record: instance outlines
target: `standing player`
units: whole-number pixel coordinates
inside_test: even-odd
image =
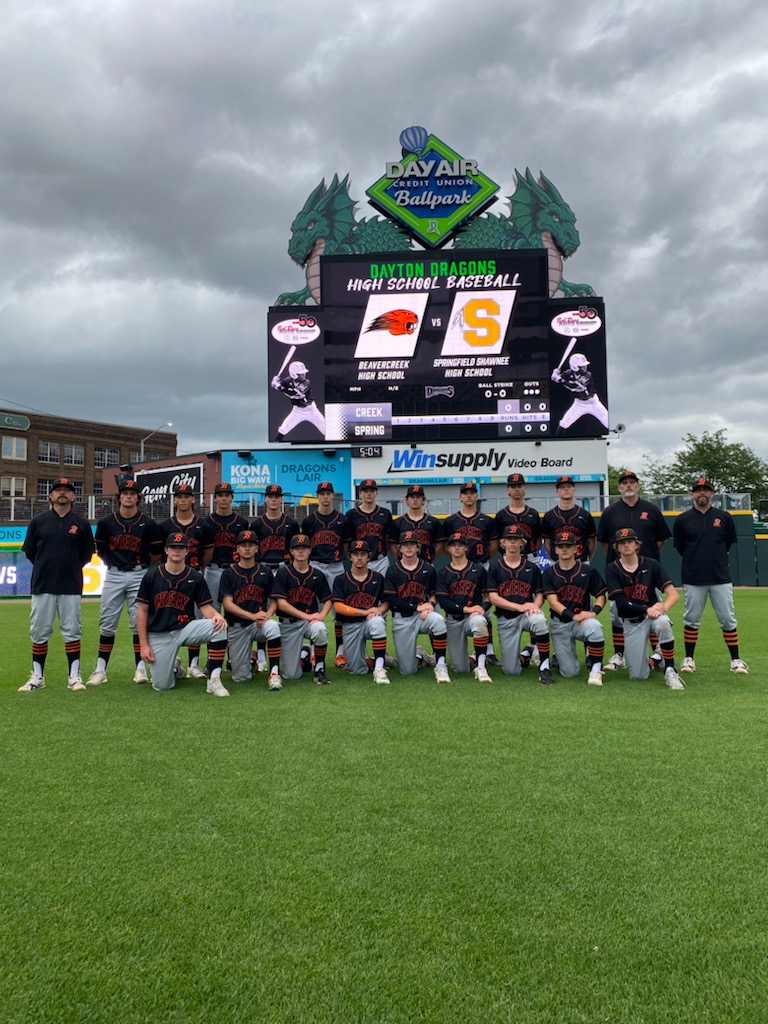
[[[575,503],[575,484],[572,476],[564,475],[558,478],[555,485],[558,497],[558,505],[544,513],[541,531],[547,554],[553,561],[552,539],[556,532],[567,529],[575,539],[576,545],[575,557],[583,562],[589,562],[596,548],[596,527],[591,513]]]
[[[575,353],[570,356],[568,369],[556,368],[550,377],[554,383],[562,384],[574,397],[572,405],[559,422],[556,434],[562,434],[583,416],[592,414],[608,432],[609,428],[609,413],[597,395],[593,375],[587,368],[590,362],[583,353]]]
[[[276,440],[280,441],[298,425],[305,421],[314,425],[324,439],[325,433],[325,419],[313,398],[307,367],[302,361],[296,360],[289,364],[286,372],[280,372],[272,378],[271,387],[283,393],[292,404],[292,409],[279,426]]]
[[[358,506],[349,510],[346,515],[345,539],[349,542],[356,540],[363,540],[367,543],[371,553],[370,569],[385,575],[390,565],[388,553],[388,544],[392,528],[392,516],[390,511],[377,504],[378,484],[372,479],[364,479],[358,487],[360,502]]]
[[[748,674],[748,665],[740,658],[738,635],[728,554],[731,546],[738,541],[733,520],[728,512],[712,506],[713,488],[711,483],[702,476],[693,483],[692,494],[693,507],[675,519],[673,530],[674,545],[682,557],[682,580],[685,600],[684,623],[685,657],[681,665],[681,673],[691,673],[696,671],[694,656],[703,612],[708,596],[716,615],[731,659],[730,672],[737,674]]]
[[[143,495],[134,479],[124,478],[118,488],[118,512],[112,512],[98,522],[95,534],[96,551],[107,567],[100,603],[99,646],[97,664],[86,685],[97,686],[107,682],[107,666],[114,647],[116,633],[123,607],[127,608],[136,664],[134,683],[148,683],[146,667],[141,657],[137,623],[137,599],[140,585],[147,568],[161,558],[163,538],[159,525],[138,509]]]
[[[94,552],[93,534],[87,520],[73,512],[74,486],[68,478],[63,477],[54,481],[49,496],[51,509],[37,515],[30,522],[23,545],[24,554],[32,564],[30,631],[33,667],[28,681],[17,689],[22,693],[45,688],[44,669],[56,613],[58,617],[68,662],[68,689],[83,692],[86,688],[80,675],[81,625],[82,569],[89,563]]]
[[[384,580],[381,574],[369,569],[370,549],[365,541],[353,541],[350,548],[351,569],[335,578],[333,586],[333,603],[336,614],[336,621],[343,630],[347,669],[350,674],[367,674],[369,670],[366,654],[365,640],[371,638],[374,659],[373,679],[376,684],[386,684],[390,682],[385,665],[387,634],[385,617],[389,609],[388,603],[383,599]]]
[[[185,564],[190,540],[183,532],[168,535],[165,541],[165,561],[149,570],[142,581],[138,597],[138,629],[142,659],[151,665],[152,687],[156,690],[168,690],[174,687],[176,678],[184,678],[184,671],[177,656],[181,646],[208,644],[209,654],[207,692],[218,697],[226,697],[230,694],[221,682],[221,671],[226,652],[227,630],[225,619],[214,609],[203,574]],[[201,618],[194,617],[196,607],[200,611]]]
[[[630,679],[647,679],[650,673],[649,660],[646,655],[646,649],[651,630],[659,638],[664,662],[665,682],[670,689],[681,690],[685,688],[674,668],[674,637],[668,612],[678,599],[678,592],[658,560],[640,555],[642,545],[634,529],[625,527],[616,532],[614,541],[617,557],[606,567],[606,582],[609,596],[623,625],[627,660]],[[664,600],[658,600],[657,591],[664,594]]]
[[[214,486],[214,499],[215,511],[204,520],[202,534],[204,574],[216,610],[220,611],[219,588],[222,573],[237,559],[236,548],[236,538],[244,530],[249,528],[248,521],[232,510],[234,492],[230,483],[220,482]]]
[[[203,519],[194,512],[196,496],[191,484],[181,483],[175,486],[173,494],[174,514],[159,525],[165,542],[168,536],[182,532],[187,538],[186,563],[189,567],[203,572]],[[189,667],[186,673],[188,678],[205,678],[205,673],[199,666],[200,645],[189,645]]]
[[[416,643],[420,634],[430,635],[436,658],[435,677],[439,683],[451,683],[446,663],[447,636],[445,619],[436,611],[436,576],[434,567],[419,557],[419,543],[413,531],[406,531],[399,537],[399,559],[388,571],[385,578],[384,595],[393,613],[392,632],[399,669],[402,675],[413,675],[421,665],[430,663],[431,659],[425,650]]]
[[[317,485],[317,510],[309,514],[302,523],[302,531],[311,538],[310,564],[324,573],[328,582],[329,588],[333,591],[335,580],[344,572],[344,555],[343,536],[345,521],[343,514],[334,507],[335,487],[330,481],[323,481]],[[333,610],[336,648],[336,667],[343,668],[347,663],[345,658],[343,632]]]
[[[616,548],[612,541],[619,529],[633,529],[641,543],[640,555],[645,558],[657,559],[665,543],[672,535],[659,507],[641,498],[639,479],[633,471],[625,470],[619,477],[618,486],[621,500],[608,506],[600,517],[597,529],[597,538],[606,554],[606,566],[618,558]],[[622,621],[611,602],[611,618],[614,653],[603,668],[609,671],[624,668],[624,637]],[[653,643],[654,634],[652,630],[649,635]]]
[[[541,539],[541,522],[539,512],[526,504],[525,500],[526,490],[526,480],[521,473],[513,473],[508,476],[507,489],[510,499],[510,504],[497,512],[494,519],[495,534],[498,542],[502,538],[505,528],[511,525],[519,526],[522,530],[525,541],[524,553],[530,561],[538,563],[538,555]]]
[[[273,592],[280,618],[282,641],[282,659],[283,677],[290,679],[300,678],[302,674],[301,656],[302,642],[306,636],[315,647],[315,681],[319,684],[330,683],[325,670],[325,656],[327,652],[328,636],[324,621],[331,608],[331,594],[324,574],[309,565],[311,542],[306,534],[297,534],[290,541],[291,563],[280,566],[275,575]]]
[[[545,569],[542,575],[543,591],[551,609],[550,624],[551,638],[560,674],[567,678],[579,676],[580,668],[576,650],[576,640],[584,641],[587,646],[588,684],[602,687],[603,674],[604,638],[602,626],[597,619],[606,602],[606,587],[596,570],[576,558],[577,539],[573,529],[561,529],[553,536],[557,562]]]
[[[406,492],[405,500],[408,511],[394,521],[390,541],[390,552],[395,558],[397,554],[397,542],[401,533],[407,530],[415,531],[421,547],[421,554],[424,559],[432,564],[443,551],[442,528],[440,521],[425,511],[426,495],[422,485],[410,485]]]
[[[219,584],[222,605],[228,628],[228,648],[233,682],[249,682],[253,677],[251,662],[251,650],[254,639],[265,643],[270,669],[267,688],[274,691],[282,689],[279,667],[281,654],[281,628],[273,617],[276,611],[276,602],[272,596],[273,576],[270,570],[257,562],[258,542],[253,530],[245,529],[236,536],[237,560],[224,569]]]
[[[268,567],[275,573],[280,566],[291,561],[290,540],[299,533],[298,523],[283,511],[283,490],[279,484],[269,484],[265,489],[265,512],[250,524],[250,528],[256,535],[259,542],[260,562]]]
[[[459,672],[471,671],[467,648],[467,637],[472,636],[476,664],[474,675],[478,681],[489,684],[492,680],[486,664],[489,630],[484,604],[486,587],[486,570],[479,562],[470,562],[467,557],[467,542],[461,531],[448,536],[446,541],[450,560],[437,574],[436,597],[446,616],[447,645],[452,667]]]
[[[550,640],[547,622],[541,610],[543,603],[543,593],[541,573],[537,565],[525,557],[528,538],[522,523],[506,525],[501,540],[503,555],[491,565],[488,575],[487,589],[489,601],[495,607],[503,669],[506,675],[518,675],[529,659],[521,657],[520,644],[523,632],[529,632],[535,641],[539,659],[539,679],[542,684],[555,683],[550,668]]]

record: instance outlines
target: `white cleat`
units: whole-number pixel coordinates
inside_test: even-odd
[[[137,667],[133,679],[133,681],[138,684],[144,684],[149,682],[149,677],[146,668],[142,667]]]
[[[229,692],[224,686],[219,678],[213,678],[208,681],[206,689],[208,693],[218,697],[226,697],[231,696]]]
[[[691,657],[685,657],[681,664],[680,671],[683,673],[692,673],[696,672],[696,665],[694,659]]]
[[[186,672],[181,663],[180,659],[176,657],[174,665],[174,675],[176,679],[182,679],[186,678]]]
[[[732,673],[739,674],[748,674],[748,666],[742,659],[738,658],[731,661],[730,670]]]
[[[271,691],[279,691],[283,689],[283,684],[277,668],[273,668],[268,679],[268,689]]]
[[[420,668],[423,666],[435,667],[436,663],[436,659],[435,655],[426,650],[426,648],[419,646],[417,649],[417,667]]]
[[[96,686],[101,685],[107,682],[107,676],[106,671],[100,670],[95,670],[91,675],[86,682],[86,686]]]
[[[435,667],[435,678],[438,683],[450,683],[451,679],[447,668],[445,664],[440,664]]]
[[[623,655],[615,653],[604,666],[604,670],[609,671],[613,671],[626,668],[626,663]]]
[[[683,690],[685,687],[683,682],[673,667],[670,667],[665,670],[665,682],[667,687],[673,690]]]
[[[258,659],[256,669],[258,673],[266,673],[268,669],[268,664],[266,659]]]
[[[587,681],[589,685],[596,686],[603,686],[603,673],[601,670],[593,668],[590,672]]]
[[[540,666],[541,659],[538,647],[534,645],[533,652],[531,656],[531,666],[536,667]]]
[[[84,691],[86,690],[86,686],[78,673],[73,673],[68,680],[68,689],[74,692]]]
[[[18,688],[17,692],[31,692],[45,688],[45,684],[44,677],[35,675],[33,672],[27,681],[23,685]]]
[[[386,668],[382,667],[380,668],[375,668],[373,672],[373,680],[375,684],[386,685],[390,683],[390,680],[387,673]]]
[[[200,679],[207,678],[206,673],[198,666],[194,665],[189,667],[186,673],[186,678],[195,679]]]
[[[492,678],[485,667],[478,666],[474,671],[474,676],[476,680],[482,683],[492,683]]]

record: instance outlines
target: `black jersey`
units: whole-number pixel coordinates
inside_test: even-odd
[[[469,561],[464,569],[456,569],[450,563],[438,571],[435,591],[438,602],[449,617],[458,621],[465,618],[464,607],[482,605],[485,597],[486,585],[486,569],[479,563]]]
[[[488,574],[487,589],[489,593],[495,592],[503,599],[512,603],[522,605],[534,602],[538,594],[542,593],[542,577],[538,566],[523,557],[519,565],[514,567],[508,564],[503,557],[491,564]],[[495,609],[497,617],[505,619],[516,617],[521,613],[497,606]]]
[[[89,563],[95,549],[92,530],[87,520],[71,511],[62,517],[52,509],[36,516],[30,521],[23,545],[23,551],[33,566],[31,581],[31,593],[35,595],[42,594],[82,594],[83,584],[82,568]]]
[[[671,536],[671,532],[660,509],[650,502],[640,499],[633,506],[622,500],[614,502],[603,511],[599,519],[597,529],[597,540],[608,545],[606,552],[606,564],[616,560],[618,556],[613,544],[615,535],[619,529],[628,528],[634,529],[641,543],[639,554],[646,558],[658,559],[659,555],[658,541],[667,541]]]
[[[459,512],[447,517],[444,521],[443,526],[444,536],[448,537],[455,532],[460,532],[467,542],[467,558],[473,562],[477,561],[482,562],[489,560],[490,544],[494,536],[494,527],[492,518],[480,511],[469,517]]]
[[[420,551],[421,556],[430,562],[434,561],[436,553],[436,545],[442,538],[442,526],[439,520],[433,516],[425,514],[421,519],[416,520],[406,513],[394,520],[392,526],[391,538],[396,544],[402,531],[413,531],[421,546]]]
[[[353,608],[367,611],[382,604],[384,600],[384,577],[376,571],[368,570],[365,578],[361,580],[354,577],[351,571],[346,571],[335,578],[333,586],[333,599]],[[359,617],[346,616],[337,610],[336,615],[336,621],[342,624],[356,623],[361,621]]]
[[[141,512],[130,518],[125,518],[117,511],[101,519],[96,526],[95,537],[96,550],[103,562],[109,567],[123,570],[140,565],[147,566],[153,556],[161,555],[164,537],[159,524]]]
[[[313,614],[320,611],[324,603],[330,599],[331,594],[326,577],[320,570],[311,567],[304,573],[298,571],[291,562],[281,566],[275,575],[272,595],[275,599],[282,597],[299,611],[309,614]],[[294,616],[279,609],[279,616],[294,621]]]
[[[732,582],[728,557],[730,546],[738,541],[732,517],[722,509],[711,506],[704,514],[694,507],[678,516],[673,526],[674,546],[682,557],[682,583],[700,586],[714,585]]]
[[[248,520],[234,512],[224,516],[212,512],[203,523],[203,537],[202,542],[204,550],[213,549],[210,564],[222,567],[226,567],[237,561],[236,538],[241,531],[249,529]]]
[[[571,509],[564,510],[556,506],[544,514],[541,525],[541,536],[551,541],[554,535],[558,530],[566,528],[573,531],[576,541],[576,559],[589,560],[590,555],[588,539],[596,536],[596,529],[592,514],[577,504]]]
[[[288,376],[278,378],[277,383],[273,382],[273,386],[277,390],[281,391],[291,402],[295,406],[299,408],[305,408],[312,404],[314,400],[312,394],[311,385],[308,378],[292,378]]]
[[[639,557],[637,569],[630,571],[617,559],[606,567],[606,582],[609,598],[616,603],[617,612],[621,618],[641,620],[646,617],[648,607],[658,602],[657,590],[662,592],[671,582],[668,575],[657,559]]]
[[[311,543],[310,560],[323,564],[333,564],[343,561],[343,545],[342,541],[345,519],[342,513],[335,509],[327,514],[323,514],[318,511],[313,512],[305,518],[301,526],[302,532],[309,536]]]
[[[273,575],[270,569],[256,563],[253,567],[247,568],[234,564],[227,567],[222,574],[219,585],[219,598],[222,603],[223,614],[230,625],[246,621],[223,608],[223,598],[228,595],[236,605],[253,614],[266,610],[270,604],[273,586]]]
[[[210,593],[201,573],[187,565],[181,573],[175,575],[167,571],[164,565],[160,564],[149,569],[143,578],[139,588],[138,601],[148,607],[148,632],[165,633],[182,628],[195,618],[195,606],[203,607],[212,603]]]
[[[412,616],[419,605],[430,600],[436,589],[436,574],[433,566],[420,557],[414,569],[406,569],[400,560],[389,568],[385,577],[384,595],[392,610],[406,617]]]
[[[261,562],[272,567],[284,564],[290,560],[290,539],[300,532],[298,524],[294,519],[283,513],[276,519],[269,518],[265,513],[251,523],[250,528],[257,536],[259,540],[259,558]]]
[[[591,566],[577,559],[574,566],[567,570],[563,569],[556,563],[545,569],[542,575],[542,583],[545,596],[554,595],[558,601],[574,614],[587,610],[592,610],[592,599],[604,595],[606,591],[605,584],[597,571]],[[552,610],[551,615],[559,621],[565,621]]]
[[[538,511],[526,505],[520,512],[515,512],[508,506],[497,512],[494,518],[495,536],[500,540],[506,527],[512,525],[519,525],[523,532],[526,542],[524,553],[536,554],[540,546],[541,530],[541,518]]]
[[[344,539],[352,541],[357,540],[366,541],[371,551],[371,560],[377,559],[388,552],[388,542],[391,535],[393,517],[390,511],[377,505],[372,512],[365,512],[359,507],[350,509],[345,516],[346,524]]]
[[[191,522],[185,525],[179,522],[178,518],[174,515],[161,523],[160,527],[163,539],[163,545],[170,534],[182,532],[188,539],[188,547],[186,558],[186,563],[189,567],[198,568],[202,565],[203,533],[203,521],[199,516],[195,516]]]

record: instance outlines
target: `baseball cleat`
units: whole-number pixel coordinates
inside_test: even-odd
[[[195,665],[191,665],[188,669],[186,673],[186,678],[194,679],[198,679],[207,678],[206,674],[199,666]]]
[[[18,688],[17,692],[31,692],[45,688],[45,684],[44,677],[35,675],[33,672],[27,681],[23,685]]]
[[[438,683],[450,683],[451,679],[447,667],[443,662],[435,667],[435,678]]]
[[[587,681],[589,685],[598,686],[603,686],[603,673],[600,669],[593,668],[590,672]]]
[[[101,670],[95,670],[91,675],[86,682],[86,686],[97,686],[105,683],[108,681],[106,672]]]
[[[486,663],[488,665],[499,667],[501,663],[497,656],[492,652],[487,654]]]
[[[229,692],[224,686],[219,678],[214,678],[208,680],[206,691],[208,693],[218,697],[226,697],[231,696]]]
[[[74,692],[85,691],[86,687],[79,673],[74,673],[68,677],[68,689]]]
[[[694,673],[696,670],[696,665],[694,659],[691,657],[685,657],[682,662],[680,670],[683,673]]]
[[[330,681],[326,674],[324,669],[322,668],[315,671],[315,680],[318,685],[326,685],[330,683]]]
[[[386,669],[382,667],[383,668],[375,668],[373,672],[373,679],[374,683],[384,685],[389,684],[390,682]]]
[[[426,650],[426,648],[419,646],[417,649],[417,667],[420,668],[424,666],[434,667],[436,664],[436,659],[435,655]]]
[[[546,685],[550,684],[554,684],[555,682],[550,669],[546,668],[540,670],[539,675],[539,682]]]
[[[534,645],[533,652],[531,658],[531,665],[534,667],[539,667],[541,661],[541,657],[537,646]]]
[[[683,682],[673,667],[670,667],[665,670],[665,682],[667,687],[673,690],[683,690],[685,687]]]
[[[661,672],[665,671],[663,660],[661,657],[657,657],[654,655],[648,658],[648,663],[649,667],[652,671]]]
[[[740,674],[748,674],[748,666],[742,659],[738,658],[731,661],[730,669],[731,673]]]
[[[335,666],[340,669],[343,669],[347,667],[347,663],[345,655],[343,654],[337,654],[335,660]]]
[[[492,678],[484,666],[478,666],[474,671],[474,676],[476,680],[482,683],[492,683]]]
[[[604,670],[613,671],[626,668],[626,664],[624,656],[621,654],[615,653],[604,666]]]
[[[531,664],[533,653],[535,649],[534,644],[528,644],[520,651],[519,658],[520,664],[522,669],[526,669]]]
[[[257,659],[256,664],[256,671],[259,673],[266,673],[268,669],[268,664],[266,659]]]
[[[176,679],[182,679],[186,677],[186,672],[183,667],[179,658],[176,658],[174,665],[174,675]]]
[[[269,675],[268,684],[268,689],[271,691],[278,691],[283,689],[282,681],[277,668],[273,668]]]
[[[398,665],[397,660],[393,657],[385,653],[384,660],[384,667],[387,669],[397,669]]]
[[[142,667],[137,667],[133,677],[133,681],[138,684],[144,684],[149,682],[149,677],[146,668]]]

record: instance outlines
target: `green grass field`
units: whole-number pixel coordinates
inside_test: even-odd
[[[516,1024],[761,1022],[768,1018],[768,825],[765,591],[739,591],[736,597],[747,677],[733,676],[717,624],[708,610],[697,652],[699,670],[682,693],[667,691],[659,674],[640,684],[617,672],[600,691],[581,679],[543,688],[533,670],[511,681],[496,668],[490,687],[463,675],[440,687],[427,672],[382,688],[331,669],[333,685],[320,688],[308,678],[271,695],[264,682],[233,687],[229,701],[207,696],[198,680],[161,695],[134,684],[127,628],[119,637],[106,686],[78,695],[67,691],[63,643],[52,639],[44,692],[16,694],[29,673],[28,604],[0,604],[5,651],[0,668],[2,803],[0,1018],[5,1024],[261,1022],[512,1022]],[[98,604],[84,605],[83,676],[96,662]]]

